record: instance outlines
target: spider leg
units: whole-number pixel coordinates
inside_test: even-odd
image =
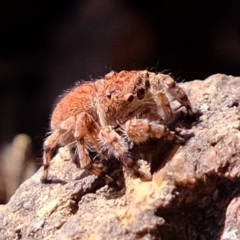
[[[99,140],[102,146],[102,151],[107,153],[106,154],[109,156],[113,155],[115,157],[121,160],[126,169],[131,173],[136,176],[141,178],[142,179],[149,180],[152,178],[147,174],[145,173],[140,170],[138,165],[135,163],[130,154],[128,151],[128,144],[124,138],[123,138],[109,126],[105,126],[100,130],[99,135]]]
[[[92,149],[97,152],[100,152],[101,148],[98,138],[100,127],[99,125],[93,117],[89,114],[85,112],[83,112],[78,115],[77,116],[74,134],[74,137],[77,143],[77,151],[79,156],[79,160],[80,168],[85,169],[94,174],[98,176],[102,174],[102,168],[99,167],[95,165],[94,164],[89,155],[89,153],[87,149],[89,142],[90,144]]]
[[[92,116],[85,112],[83,112],[78,115],[77,115],[76,119],[75,130],[73,134],[75,139],[77,143],[77,147],[79,158],[80,168],[88,168],[91,164],[91,160],[89,154],[87,150],[87,143],[91,142],[90,143],[94,148],[94,150],[98,151],[99,149],[99,144],[97,140],[98,133],[99,131],[99,127],[95,120],[94,120]]]
[[[109,156],[113,156],[116,158],[121,158],[124,154],[128,152],[128,145],[124,138],[123,138],[110,126],[105,126],[100,129],[98,137],[100,145],[101,145],[101,152]]]
[[[192,116],[194,114],[189,100],[186,93],[184,91],[169,75],[167,78],[165,77],[162,82],[163,85],[166,91],[167,92],[183,106],[185,106],[187,110],[187,113]]]
[[[164,122],[170,122],[173,118],[173,112],[168,99],[166,95],[163,91],[159,91],[158,93],[154,94],[154,98],[157,108],[157,112],[158,114]]]
[[[48,173],[50,162],[53,156],[53,152],[56,148],[59,143],[64,140],[65,136],[66,138],[69,134],[74,125],[75,120],[74,117],[71,117],[62,122],[62,123],[58,129],[54,130],[50,136],[46,138],[43,148],[43,165],[44,169],[42,179],[41,177],[41,182],[43,183],[47,183]]]
[[[173,141],[174,141],[179,144],[183,142],[183,139],[178,136],[173,132],[171,131],[162,124],[156,123],[158,122],[152,121],[152,122],[147,119],[138,119],[134,118],[127,121],[124,126],[124,130],[126,131],[126,135],[130,138],[131,141],[137,144],[147,141],[148,138],[156,138],[160,139],[164,137],[168,140]]]

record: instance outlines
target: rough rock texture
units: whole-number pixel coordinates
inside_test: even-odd
[[[192,240],[203,239],[240,239],[240,114],[240,77],[235,77],[218,74],[210,77],[204,81],[193,81],[181,85],[186,90],[194,108],[199,110],[201,114],[197,120],[192,120],[181,118],[174,128],[187,138],[185,146],[179,146],[162,141],[158,143],[151,143],[134,150],[138,153],[142,151],[146,156],[154,153],[151,169],[154,173],[152,181],[144,182],[125,173],[124,180],[124,187],[120,190],[105,185],[104,178],[86,174],[71,161],[66,150],[61,148],[51,164],[50,174],[53,180],[51,184],[44,185],[40,183],[42,169],[21,185],[7,205],[0,206],[0,239],[135,239],[188,239]]]

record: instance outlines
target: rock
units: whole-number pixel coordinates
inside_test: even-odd
[[[19,186],[23,181],[27,179],[35,173],[37,169],[36,158],[33,153],[33,149],[32,142],[29,136],[25,134],[19,134],[14,137],[13,142],[6,145],[0,149],[0,203],[6,203],[14,193]]]
[[[190,99],[194,109],[198,109],[201,113],[198,119],[187,119],[181,115],[174,128],[187,138],[186,143],[181,146],[164,141],[148,143],[140,147],[133,148],[133,155],[135,156],[152,159],[150,168],[153,174],[153,181],[144,182],[125,173],[123,179],[118,172],[119,182],[125,184],[123,188],[115,190],[111,185],[107,186],[104,177],[89,175],[78,168],[74,162],[70,161],[70,157],[66,149],[62,148],[52,161],[50,172],[52,183],[44,185],[40,183],[42,168],[33,176],[22,184],[10,200],[8,204],[0,206],[0,239],[118,239],[192,239],[240,239],[240,181],[240,105],[240,77],[235,77],[217,74],[203,81],[197,80],[182,84]],[[117,181],[116,175],[112,174],[114,181]]]

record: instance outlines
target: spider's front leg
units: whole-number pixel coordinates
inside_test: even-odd
[[[175,134],[175,133],[171,131],[166,127],[162,124],[160,124],[155,121],[151,121],[147,119],[138,119],[134,118],[127,121],[124,126],[124,129],[127,135],[132,142],[138,144],[147,141],[147,139],[152,138],[156,138],[160,139],[164,137],[165,138],[170,141],[173,141],[179,144],[183,143],[183,139]]]
[[[121,160],[126,169],[131,173],[138,177],[139,177],[143,180],[151,180],[151,176],[149,176],[149,174],[142,172],[137,164],[132,158],[128,150],[129,150],[128,144],[125,139],[118,134],[111,126],[105,126],[100,130],[98,138],[100,143],[102,147],[101,152],[106,155],[109,156],[113,156]]]
[[[173,119],[173,112],[168,99],[165,93],[164,93],[163,90],[159,91],[154,94],[153,93],[153,97],[157,107],[157,112],[159,116],[160,116],[163,121],[167,123],[172,121]]]
[[[187,95],[184,91],[170,76],[164,75],[163,75],[164,77],[162,81],[162,83],[167,93],[168,92],[171,96],[171,97],[177,100],[182,106],[186,107],[187,111],[187,113],[191,116],[195,115],[194,114],[194,113],[191,106],[190,102]],[[160,78],[163,76],[160,74],[156,75]]]

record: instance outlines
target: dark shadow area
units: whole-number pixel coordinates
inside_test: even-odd
[[[122,162],[118,159],[114,158],[104,159],[99,158],[98,153],[89,151],[90,158],[92,159],[92,162],[87,166],[83,172],[78,178],[73,180],[79,180],[84,178],[92,174],[94,174],[99,177],[98,178],[98,182],[96,190],[104,186],[104,185],[108,185],[109,189],[107,193],[106,194],[106,198],[110,199],[115,198],[122,196],[125,192],[125,181]],[[73,161],[75,165],[80,169],[79,158],[74,147],[72,150],[73,154]]]
[[[156,236],[162,239],[175,240],[197,240],[204,239],[219,240],[223,230],[224,226],[226,210],[231,200],[240,194],[239,182],[234,183],[224,178],[215,176],[206,177],[206,182],[199,181],[193,186],[191,188],[180,186],[179,185],[175,191],[175,198],[168,207],[159,208],[155,214],[160,217],[164,217],[165,224],[157,229]]]

